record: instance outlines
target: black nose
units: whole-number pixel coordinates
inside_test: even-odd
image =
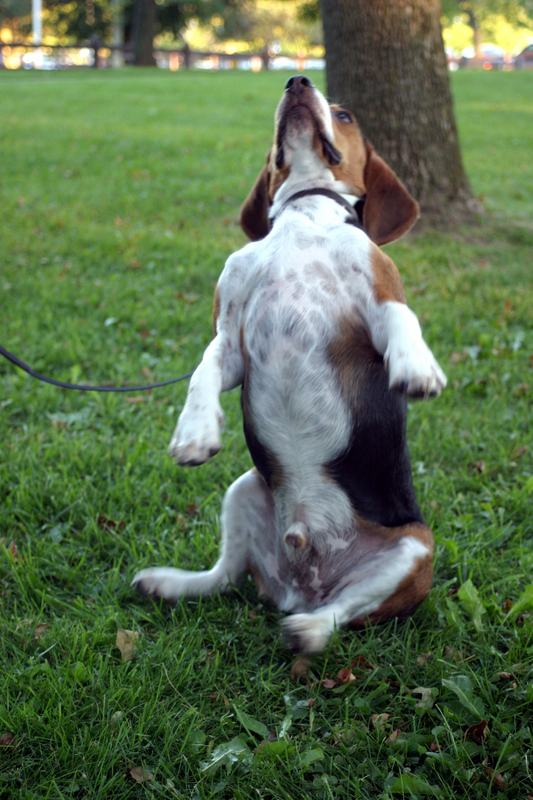
[[[305,88],[313,88],[312,82],[305,76],[292,76],[288,81],[285,88],[287,90],[297,91],[301,90]]]

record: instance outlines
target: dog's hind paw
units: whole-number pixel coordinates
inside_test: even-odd
[[[144,595],[163,598],[171,602],[177,602],[185,592],[185,580],[182,579],[189,573],[185,571],[174,568],[148,568],[137,573],[132,582],[133,586]]]
[[[291,648],[296,652],[310,654],[318,653],[325,648],[333,631],[333,620],[323,614],[311,613],[298,613],[290,616],[283,620],[282,625],[284,634]]]

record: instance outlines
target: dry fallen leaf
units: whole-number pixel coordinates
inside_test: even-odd
[[[469,727],[466,731],[464,735],[464,742],[469,736],[474,740],[475,744],[480,745],[487,739],[488,731],[488,725],[487,720],[484,719],[479,722]]]
[[[115,726],[123,717],[123,712],[119,711],[117,711],[112,714],[110,721],[111,725]]]
[[[484,770],[487,775],[490,779],[491,783],[494,783],[495,786],[502,791],[505,790],[506,786],[505,780],[501,774],[488,766],[484,766]]]
[[[357,656],[351,663],[351,667],[354,668],[364,670],[372,670],[376,669],[376,665],[375,665],[370,662],[363,656]]]
[[[417,664],[420,666],[425,666],[425,665],[431,656],[431,652],[427,652],[427,653],[421,655],[417,657]]]
[[[152,781],[154,777],[152,773],[140,767],[134,767],[129,771],[131,777],[138,783],[142,783]]]
[[[16,545],[14,541],[12,541],[9,548],[9,551],[12,557],[15,564],[17,564],[19,560],[19,559],[23,561],[22,557],[20,556],[19,555]]]
[[[123,662],[127,662],[133,659],[135,654],[136,643],[139,638],[139,632],[129,631],[131,630],[117,629],[116,644],[122,655]]]
[[[5,733],[0,736],[0,747],[11,747],[15,746],[15,735],[11,733]]]
[[[290,671],[292,680],[299,680],[307,676],[311,663],[311,659],[306,656],[298,656],[295,660],[291,666]]]
[[[343,684],[351,682],[356,680],[355,676],[350,669],[341,669],[338,673],[337,678],[339,683]]]
[[[459,663],[462,661],[462,655],[460,650],[457,650],[449,646],[445,646],[444,656],[447,661],[455,661]]]
[[[379,729],[383,728],[383,727],[390,717],[390,713],[384,713],[380,714],[373,714],[371,717],[371,721],[372,727]]]
[[[125,525],[124,521],[118,522],[108,518],[104,515],[98,515],[97,518],[97,524],[100,529],[105,530],[112,531],[116,530],[119,531],[123,529]]]
[[[334,688],[337,684],[337,682],[331,679],[325,679],[320,682],[320,684],[325,688],[330,689]]]
[[[426,687],[418,687],[412,690],[413,695],[419,694],[421,697],[420,701],[416,705],[417,707],[428,710],[432,708],[434,704],[434,700],[432,688]]]
[[[400,734],[402,732],[400,728],[396,728],[390,735],[385,742],[389,743],[394,742]]]
[[[42,623],[38,623],[35,629],[33,639],[34,637],[34,641],[38,641],[45,631],[50,628],[49,624]]]

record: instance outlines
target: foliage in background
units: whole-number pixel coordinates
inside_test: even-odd
[[[216,49],[222,45],[235,51],[260,50],[267,46],[281,47],[285,53],[295,53],[302,49],[312,50],[323,43],[320,21],[320,4],[318,0],[175,0],[161,0],[156,3],[157,19],[156,34],[158,43],[170,44],[186,39],[192,48]],[[443,30],[446,45],[459,52],[466,47],[485,42],[495,43],[510,53],[521,48],[533,38],[533,0],[443,0]],[[113,13],[111,0],[44,0],[43,26],[44,40],[50,43],[69,43],[89,40],[91,36],[98,36],[107,42],[111,42]],[[0,0],[0,25],[10,29],[15,38],[29,38],[31,31],[31,0]],[[123,13],[126,41],[130,37],[135,0],[123,0]]]
[[[483,43],[492,43],[511,53],[526,46],[533,37],[533,0],[442,0],[443,20],[443,31],[445,44],[460,53],[464,48],[473,46],[478,51]]]

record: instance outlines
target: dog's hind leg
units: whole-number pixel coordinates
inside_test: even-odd
[[[243,475],[232,484],[225,495],[221,515],[222,540],[220,557],[212,570],[195,572],[172,568],[150,568],[143,570],[136,575],[132,583],[141,593],[164,598],[175,603],[181,598],[223,592],[238,584],[239,579],[254,561],[253,555],[256,540],[271,536],[274,526],[274,505],[271,493],[260,475],[253,469]]]
[[[383,622],[391,618],[404,616],[414,610],[427,595],[431,586],[432,572],[433,537],[428,527],[420,525],[414,535],[406,535],[398,540],[392,548],[383,551],[365,563],[355,565],[352,571],[344,576],[344,588],[328,602],[308,613],[297,613],[286,618],[283,622],[284,631],[294,650],[307,653],[315,653],[323,650],[335,628],[348,624],[361,628],[368,622]]]

